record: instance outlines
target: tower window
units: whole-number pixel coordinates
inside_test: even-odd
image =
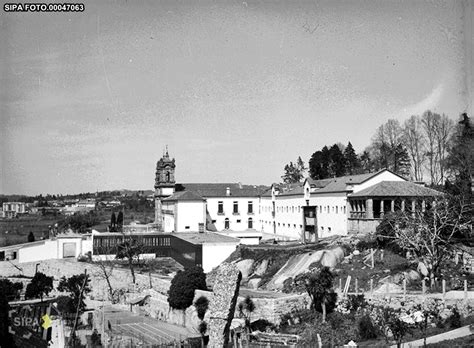
[[[252,201],[248,201],[248,213],[251,214],[253,213],[253,203]]]
[[[250,218],[248,220],[248,228],[251,229],[253,228],[253,220],[254,219]]]
[[[229,218],[226,218],[224,222],[224,227],[225,229],[229,229],[230,227],[230,225]]]

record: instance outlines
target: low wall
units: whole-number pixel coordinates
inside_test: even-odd
[[[195,309],[193,305],[188,308],[184,311],[180,310],[174,310],[170,308],[167,300],[167,296],[150,289],[143,291],[142,295],[148,294],[150,297],[142,307],[136,306],[133,309],[134,312],[141,313],[157,319],[177,325],[183,326],[198,332],[197,328],[200,322]],[[294,310],[308,307],[311,302],[308,294],[291,294],[274,298],[270,297],[251,297],[256,307],[252,315],[252,321],[260,319],[265,319],[276,324],[280,324],[281,316]],[[197,290],[196,289],[193,304],[199,297],[204,296],[208,298],[209,302],[213,301],[213,293],[209,291]],[[203,320],[209,321],[209,310]],[[237,303],[244,300],[244,296],[239,296]],[[233,318],[239,318],[238,308]]]
[[[47,275],[52,276],[57,280],[64,276],[67,277],[74,275],[83,273],[87,268],[87,273],[90,275],[92,292],[90,294],[91,299],[101,299],[108,300],[108,286],[98,265],[74,260],[55,259],[38,262],[24,263],[16,264],[6,261],[0,262],[0,276],[7,277],[21,275],[33,277],[36,271],[36,266],[38,263],[38,271]],[[163,278],[141,274],[136,274],[136,283],[134,287],[131,274],[128,269],[119,268],[115,268],[112,273],[110,280],[113,289],[135,290],[136,293],[150,288],[150,283],[152,288],[158,292],[163,294],[167,294],[171,281],[170,279]]]

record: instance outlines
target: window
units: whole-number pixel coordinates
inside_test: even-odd
[[[344,205],[343,210],[344,214],[346,214],[346,207]]]
[[[253,203],[252,201],[248,201],[248,214],[253,214]]]
[[[235,221],[238,223],[241,223],[241,220],[239,219]]]
[[[328,227],[328,233],[332,232],[331,231],[331,227]]]
[[[318,207],[320,208],[320,213],[322,213],[322,206]]]
[[[229,229],[230,227],[230,223],[228,218],[226,218],[224,222],[224,227],[225,229]]]
[[[185,229],[190,229],[190,226],[185,226]]]
[[[253,228],[253,220],[254,219],[250,218],[248,220],[248,228],[251,229]]]
[[[219,201],[218,204],[218,214],[224,214],[223,203],[223,201]]]
[[[237,214],[239,213],[238,208],[238,201],[234,201],[233,204],[233,214]]]
[[[212,223],[215,224],[216,222],[216,220],[212,220]]]
[[[338,212],[338,206],[336,206],[336,215]]]

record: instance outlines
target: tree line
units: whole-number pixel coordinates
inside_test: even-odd
[[[316,180],[378,171],[385,168],[414,181],[427,181],[433,186],[447,185],[460,180],[467,182],[472,176],[474,146],[472,124],[471,120],[465,113],[461,115],[461,121],[457,123],[444,114],[439,114],[428,110],[421,115],[413,115],[402,124],[397,120],[391,119],[379,126],[371,138],[371,143],[358,155],[350,141],[345,145],[338,143],[329,146],[325,146],[311,154],[307,168],[300,156],[295,163],[291,162],[284,167],[283,182],[288,183],[302,182],[307,170],[310,177]]]

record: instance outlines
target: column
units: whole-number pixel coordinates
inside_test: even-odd
[[[384,201],[382,198],[380,201],[380,218],[383,218],[384,216]]]
[[[412,210],[412,216],[415,216],[416,202],[415,198],[414,200],[413,198],[411,202]]]
[[[403,198],[401,201],[401,211],[404,212],[405,210],[405,201]]]
[[[391,199],[391,212],[393,213],[395,210],[395,200],[393,199]]]
[[[368,198],[366,201],[366,218],[369,219],[373,219],[373,200],[372,198]]]
[[[425,212],[426,208],[426,202],[423,198],[422,203],[422,212]]]

